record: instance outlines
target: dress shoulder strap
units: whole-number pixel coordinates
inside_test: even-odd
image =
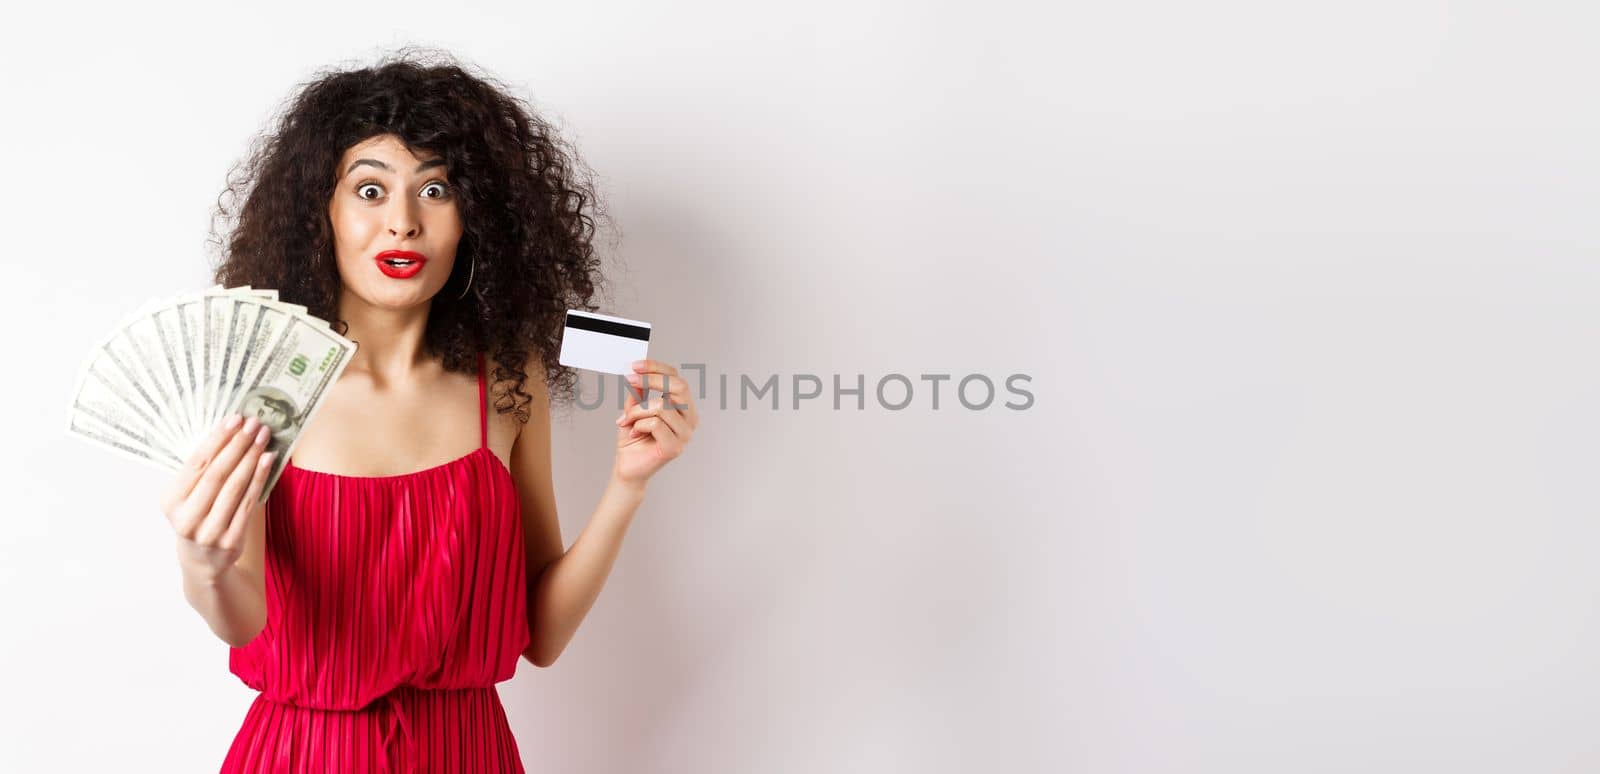
[[[478,379],[480,426],[480,447],[487,447],[487,420],[485,370],[483,353],[478,353]]]

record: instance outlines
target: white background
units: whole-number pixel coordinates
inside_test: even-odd
[[[1571,2],[1135,2],[1057,4],[506,3],[494,8],[399,4],[80,8],[58,3],[10,13],[4,35],[3,246],[9,435],[0,448],[6,515],[0,537],[0,771],[216,771],[254,694],[227,672],[227,649],[183,601],[169,527],[154,504],[165,478],[65,434],[66,393],[87,347],[141,300],[208,285],[204,238],[226,172],[292,88],[329,65],[365,64],[404,42],[443,47],[519,88],[582,149],[622,230],[609,313],[654,323],[653,357],[708,366],[702,424],[687,454],[657,476],[605,591],[566,653],[547,671],[525,664],[500,690],[529,772],[1570,772],[1600,770],[1596,442],[1600,134],[1592,8]],[[565,539],[585,525],[609,469],[612,408],[558,418],[555,472]],[[945,382],[935,411],[921,373],[1031,375],[1032,408],[962,409]],[[780,376],[782,407],[737,409],[738,375]],[[870,386],[891,373],[909,374],[919,391],[905,411],[879,407]],[[832,411],[831,376],[868,383],[867,410]],[[831,392],[794,410],[787,380],[817,373]],[[731,374],[728,408],[719,407],[714,375]]]

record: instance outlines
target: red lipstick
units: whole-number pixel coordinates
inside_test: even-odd
[[[389,250],[378,253],[374,258],[377,266],[387,277],[402,279],[413,277],[421,271],[427,259],[422,255],[413,251],[393,250]]]

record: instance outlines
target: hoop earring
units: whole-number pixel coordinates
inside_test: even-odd
[[[458,296],[457,300],[464,298],[471,285],[475,271],[475,256],[474,256],[469,267],[469,279],[466,285]]]

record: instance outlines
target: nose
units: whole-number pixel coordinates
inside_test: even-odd
[[[399,239],[414,238],[420,234],[421,224],[417,211],[413,209],[413,203],[402,200],[388,208],[388,229],[391,235]]]

